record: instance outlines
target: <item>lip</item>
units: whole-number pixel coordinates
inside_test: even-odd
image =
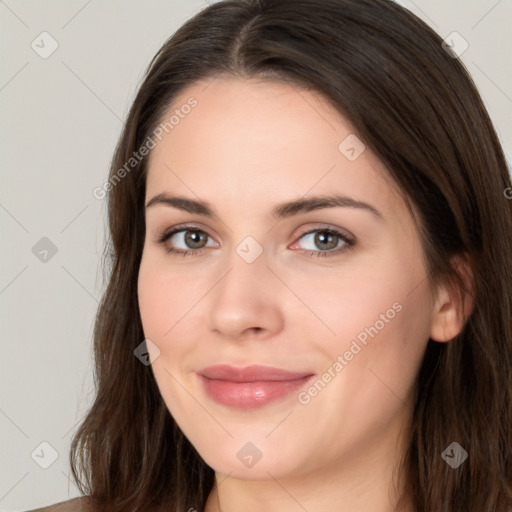
[[[253,365],[244,367],[236,367],[224,364],[207,367],[198,372],[205,393],[214,401],[226,406],[241,409],[252,409],[261,407],[271,402],[289,395],[305,385],[315,375],[310,372],[296,372],[268,366]]]

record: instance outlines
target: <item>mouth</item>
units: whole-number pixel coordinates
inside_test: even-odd
[[[253,409],[261,407],[269,403],[288,396],[307,384],[315,375],[310,372],[295,372],[273,367],[254,365],[241,368],[228,365],[215,365],[203,369],[197,373],[203,385],[203,389],[208,397],[217,403],[233,408],[242,409]]]

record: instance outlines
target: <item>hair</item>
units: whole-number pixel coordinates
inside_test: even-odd
[[[431,285],[447,279],[472,297],[474,307],[458,336],[447,344],[429,340],[419,373],[411,427],[402,467],[415,512],[510,512],[512,503],[512,203],[504,193],[512,184],[504,155],[492,123],[472,79],[461,61],[442,47],[442,38],[412,13],[389,0],[225,0],[209,6],[190,19],[168,39],[150,63],[127,118],[110,167],[112,179],[154,131],[178,95],[198,81],[219,77],[268,80],[318,92],[348,120],[359,138],[378,156],[406,201],[418,210],[417,226]],[[94,328],[95,400],[72,440],[70,459],[73,476],[81,492],[90,496],[97,510],[121,511],[202,509],[214,484],[214,470],[206,464],[176,424],[160,394],[150,367],[142,365],[133,353],[144,338],[137,297],[137,281],[145,234],[144,204],[148,158],[143,158],[108,193],[109,238],[103,256],[108,282],[99,307]],[[468,452],[468,459],[454,470],[440,455],[455,440]],[[454,263],[458,257],[468,263],[471,275],[470,286]]]

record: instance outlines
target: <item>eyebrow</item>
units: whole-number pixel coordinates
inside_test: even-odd
[[[272,211],[272,216],[277,219],[287,218],[300,213],[304,213],[321,209],[337,207],[348,207],[362,209],[369,212],[379,220],[384,221],[385,219],[381,212],[371,205],[365,202],[341,195],[321,195],[291,201],[279,204]],[[181,196],[170,196],[164,193],[161,193],[156,195],[148,201],[145,207],[147,209],[156,205],[163,205],[185,211],[191,213],[208,217],[212,217],[216,216],[214,208],[209,203],[204,201],[191,199]]]

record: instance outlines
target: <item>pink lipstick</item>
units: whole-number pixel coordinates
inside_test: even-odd
[[[296,391],[305,385],[314,375],[310,372],[293,372],[273,367],[254,365],[243,367],[236,367],[223,364],[206,367],[198,373],[206,393],[211,399],[220,404],[239,409],[252,409],[261,407],[273,401],[286,396]]]

